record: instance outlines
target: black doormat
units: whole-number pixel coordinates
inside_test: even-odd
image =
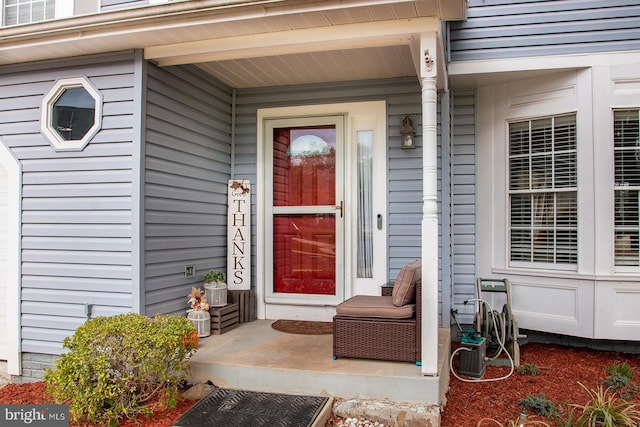
[[[232,427],[257,427],[261,426],[278,427],[304,427],[311,426],[329,399],[328,397],[304,396],[236,390],[217,388],[202,399],[175,421],[171,426],[178,427],[196,427],[209,426]]]

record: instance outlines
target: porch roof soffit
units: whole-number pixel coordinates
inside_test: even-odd
[[[326,80],[343,80],[394,77],[413,75],[412,64],[402,64],[411,57],[408,46],[418,33],[439,31],[441,20],[465,19],[466,0],[351,0],[313,1],[291,0],[237,1],[203,0],[181,2],[84,16],[0,29],[0,65],[71,57],[132,49],[144,49],[146,58],[162,66],[191,63],[218,77],[222,75],[236,75],[237,79],[225,82],[233,87],[241,87],[322,82]],[[321,61],[336,69],[342,67],[341,75],[305,72],[310,68],[295,70],[288,77],[264,79],[251,76],[256,67],[273,68],[278,64],[305,63],[305,57],[315,53],[324,55]],[[341,66],[349,56],[354,64],[358,58],[370,58],[359,67]],[[385,70],[377,74],[366,68]]]

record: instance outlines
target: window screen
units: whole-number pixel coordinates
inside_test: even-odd
[[[8,26],[20,24],[26,24],[55,18],[55,0],[4,0],[4,25]]]
[[[510,257],[510,261],[551,264],[577,264],[577,194],[576,115],[571,114],[510,123],[509,128],[509,145]]]
[[[615,185],[614,189],[615,199],[615,266],[639,266],[639,261],[638,249],[639,245],[639,205],[640,179],[639,110],[614,111],[614,139]]]

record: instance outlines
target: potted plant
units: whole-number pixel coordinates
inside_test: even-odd
[[[219,270],[212,270],[203,275],[203,279],[205,283],[205,284],[226,283],[226,274]]]
[[[192,321],[196,329],[198,337],[205,337],[211,335],[211,323],[209,309],[209,304],[207,301],[206,295],[202,293],[201,289],[192,287],[191,292],[188,296],[188,303],[191,308],[187,313],[187,318]]]
[[[227,305],[227,293],[226,274],[219,270],[214,269],[203,275],[204,286],[207,299],[212,307],[222,307]]]

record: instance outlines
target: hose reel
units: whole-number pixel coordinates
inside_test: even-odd
[[[513,314],[511,302],[511,288],[508,279],[491,279],[477,278],[477,298],[464,302],[476,301],[478,309],[474,318],[474,329],[463,331],[456,319],[456,323],[462,335],[460,347],[451,354],[450,361],[450,370],[459,380],[471,382],[494,381],[504,379],[511,375],[520,364],[520,354],[519,345],[517,341],[519,333],[516,320]],[[482,379],[488,365],[511,367],[510,374],[499,378]],[[470,380],[459,377],[453,368],[453,358],[459,354],[459,373],[476,379]],[[501,311],[493,309],[502,304]],[[501,358],[502,353],[507,356]],[[456,314],[452,311],[454,319]]]
[[[498,359],[502,350],[500,343],[507,349],[516,367],[520,365],[520,356],[519,345],[517,341],[519,333],[516,319],[513,313],[511,299],[511,287],[508,279],[493,279],[477,278],[478,310],[475,316],[474,325],[481,336],[487,339],[487,364],[492,365],[504,365],[506,361],[502,361]],[[503,303],[501,311],[494,310],[490,313],[490,307],[499,307],[499,303]]]

